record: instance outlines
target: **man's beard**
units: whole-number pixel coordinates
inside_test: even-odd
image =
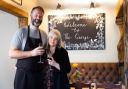
[[[33,19],[32,21],[32,25],[37,26],[35,27],[39,27],[42,22],[42,20],[38,19]]]

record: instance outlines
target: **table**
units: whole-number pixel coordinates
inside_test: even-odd
[[[96,84],[96,89],[122,89],[122,85],[120,84],[115,84],[105,83],[103,84]]]
[[[70,84],[70,87],[73,89],[91,89],[91,83],[83,83],[78,82]]]

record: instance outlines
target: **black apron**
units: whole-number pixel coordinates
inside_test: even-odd
[[[45,65],[40,63],[38,63],[40,56],[34,56],[36,57],[32,57],[20,59],[17,60],[17,65],[16,63],[17,68],[14,82],[14,89],[44,89],[43,86],[44,86],[43,83],[43,79],[44,81],[43,77],[44,73],[43,75],[43,69]],[[40,45],[38,44],[41,43],[42,43],[41,36],[40,32],[39,31],[40,38],[38,39],[34,38],[30,38],[29,36],[30,30],[28,26],[28,31],[27,40],[25,46],[24,51],[28,51],[32,50]],[[42,59],[45,60],[45,56],[43,55],[42,54]]]

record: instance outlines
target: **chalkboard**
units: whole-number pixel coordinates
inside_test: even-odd
[[[104,50],[105,48],[105,13],[99,13],[94,15],[88,14],[68,14],[60,16],[56,15],[48,15],[48,22],[49,30],[53,29],[53,28],[57,29],[61,32],[62,36],[62,39],[64,43],[64,47],[68,50]]]

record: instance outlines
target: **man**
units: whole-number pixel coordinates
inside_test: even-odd
[[[12,41],[11,42],[11,46],[9,52],[9,57],[15,59],[17,59],[17,63],[16,66],[17,68],[14,83],[14,89],[43,89],[43,83],[42,85],[43,79],[43,71],[42,73],[43,67],[44,65],[41,63],[39,63],[40,59],[42,60],[46,58],[44,56],[45,52],[45,48],[47,47],[47,36],[45,32],[41,30],[39,30],[39,26],[41,25],[44,13],[44,9],[42,7],[38,6],[32,9],[30,17],[31,17],[31,22],[29,26],[17,31],[13,37]],[[40,45],[42,46],[39,46]]]

